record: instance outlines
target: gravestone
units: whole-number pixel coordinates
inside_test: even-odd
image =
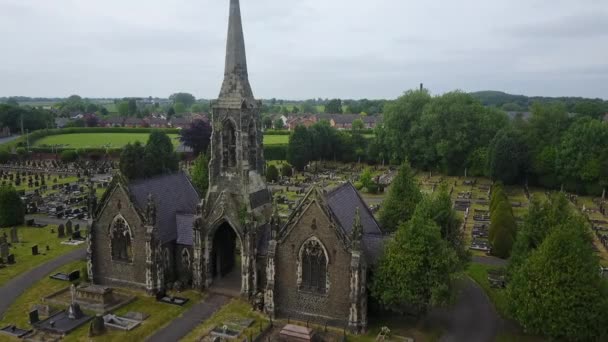
[[[93,337],[103,335],[106,331],[105,322],[102,316],[100,315],[96,315],[93,319],[90,324],[89,331],[89,337]]]
[[[74,227],[74,232],[79,232],[80,230],[80,224],[76,224]]]
[[[75,270],[70,273],[69,272],[68,279],[71,283],[72,282],[80,278],[80,272],[79,270]]]
[[[9,248],[8,244],[5,239],[4,240],[0,242],[0,258],[5,261],[9,260],[8,259],[9,253]]]
[[[12,227],[10,233],[11,231],[11,243],[18,243],[19,241],[17,227]]]
[[[71,220],[68,220],[65,225],[66,230],[66,234],[69,236],[71,236],[73,232],[73,228]]]
[[[35,309],[29,312],[29,321],[32,326],[40,321],[39,316],[39,314],[37,309]]]
[[[60,224],[58,227],[58,238],[64,238],[65,236],[65,228],[63,224]]]
[[[10,256],[9,254],[7,258],[7,262],[10,266],[11,265],[16,263],[14,254],[10,254]]]
[[[79,231],[74,231],[71,236],[72,240],[80,240],[82,239],[81,234],[81,232]]]
[[[32,252],[32,256],[33,255],[35,256],[39,254],[38,247],[38,245],[35,245],[31,247]]]

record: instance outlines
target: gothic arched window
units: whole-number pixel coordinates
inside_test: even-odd
[[[251,121],[249,125],[248,132],[248,143],[249,157],[248,155],[249,164],[251,168],[255,168],[257,163],[257,133],[254,121]]]
[[[185,268],[188,270],[190,270],[191,266],[191,261],[190,254],[188,250],[189,249],[184,248],[182,251],[181,258],[181,262],[184,268]]]
[[[112,224],[110,228],[110,234],[112,257],[113,260],[132,262],[132,253],[131,242],[132,238],[131,233],[126,221],[121,217],[117,217]]]
[[[327,272],[328,258],[324,249],[320,242],[316,239],[310,239],[303,244],[300,253],[300,261],[299,259],[301,277],[299,277],[300,281],[299,288],[302,290],[322,293],[326,293],[327,289]]]
[[[224,167],[236,167],[236,130],[233,123],[229,120],[224,122],[222,132],[222,149],[223,163]]]

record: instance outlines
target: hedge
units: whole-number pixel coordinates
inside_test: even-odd
[[[280,130],[268,129],[263,132],[264,135],[289,135],[293,132],[286,130]]]
[[[287,149],[288,145],[286,144],[279,144],[275,145],[264,145],[264,157],[266,161],[275,160],[286,160],[287,158]]]

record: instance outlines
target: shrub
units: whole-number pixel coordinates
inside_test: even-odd
[[[281,168],[281,175],[284,177],[291,177],[293,173],[293,170],[291,165],[287,164],[283,164]]]
[[[66,150],[62,152],[61,153],[60,157],[63,162],[73,162],[77,160],[78,158],[79,157],[77,152],[73,150]]]
[[[274,182],[278,181],[279,175],[278,169],[273,165],[271,165],[267,168],[266,173],[266,180],[269,182]]]

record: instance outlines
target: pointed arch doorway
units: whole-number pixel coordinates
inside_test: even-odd
[[[211,243],[211,247],[208,266],[211,283],[209,289],[216,292],[233,296],[239,296],[242,291],[242,254],[243,250],[241,240],[235,229],[227,222],[223,222],[217,228],[209,237]]]

